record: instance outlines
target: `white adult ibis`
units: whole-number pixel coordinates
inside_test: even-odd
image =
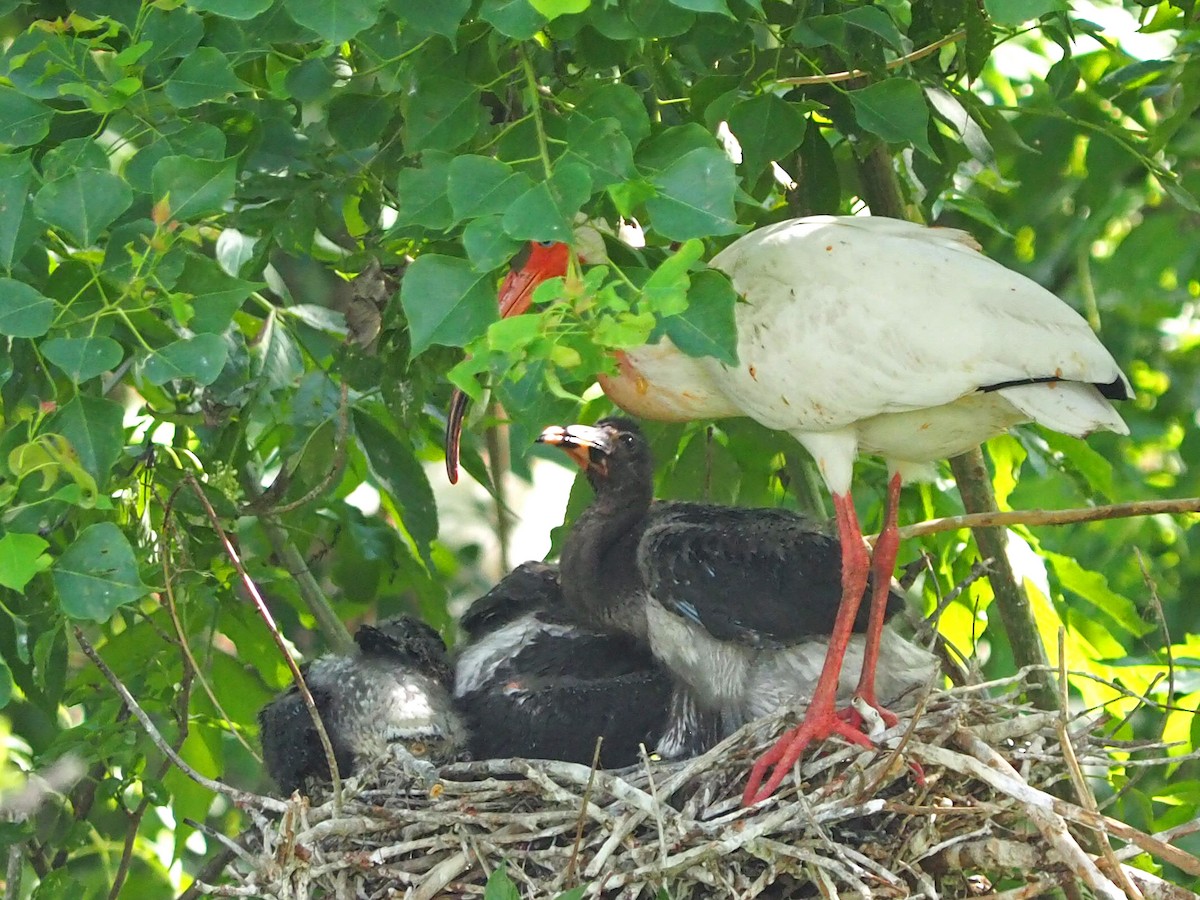
[[[592,504],[577,518],[564,542],[561,560],[564,601],[585,621],[640,637],[685,686],[701,714],[716,717],[724,734],[766,713],[807,702],[816,686],[841,598],[840,553],[837,540],[806,517],[781,509],[756,509],[677,501],[653,502],[653,459],[642,431],[629,419],[608,418],[593,426],[549,427],[538,440],[566,450],[584,470],[595,494]],[[891,700],[931,680],[936,667],[933,656],[885,628],[882,639],[880,693]],[[847,653],[861,664],[866,641],[860,633],[851,638]],[[866,615],[851,624],[858,633],[867,629]],[[855,685],[849,679],[839,686],[846,697]],[[902,605],[900,596],[884,592],[895,600],[888,612]]]
[[[640,758],[640,745],[655,749],[666,732],[673,691],[672,677],[656,661],[647,648],[628,635],[588,628],[563,603],[557,566],[527,561],[516,568],[470,607],[459,622],[469,638],[456,660],[455,700],[471,732],[470,748],[474,758],[538,758],[592,764],[597,737],[601,738],[601,767],[612,768],[635,764]],[[701,751],[717,737],[691,731],[685,738],[688,754]]]
[[[355,636],[358,652],[349,656],[326,655],[302,668],[330,740],[341,776],[350,775],[398,745],[424,763],[449,761],[466,745],[466,732],[452,705],[450,692],[452,673],[443,639],[429,625],[407,616],[360,627]],[[328,765],[310,714],[294,684],[259,711],[260,734],[266,771],[286,795],[304,787],[308,779],[329,779]]]
[[[901,479],[929,475],[932,462],[964,452],[1016,424],[1031,421],[1077,437],[1099,429],[1128,433],[1110,401],[1132,397],[1127,379],[1080,315],[1035,282],[984,257],[968,234],[885,218],[821,216],[790,220],[749,232],[713,258],[710,265],[726,273],[743,301],[736,306],[738,366],[685,355],[668,340],[617,354],[618,374],[600,379],[608,396],[625,411],[650,419],[683,420],[745,416],[794,436],[813,456],[833,496],[842,556],[842,602],[820,682],[804,720],[755,764],[743,799],[748,804],[771,794],[808,743],[835,733],[862,744],[866,737],[835,713],[834,699],[845,648],[871,566],[850,494],[853,462],[860,451],[884,456],[892,471],[883,529],[874,551],[875,588],[867,652],[857,694],[893,722],[875,698],[874,676],[882,614],[897,551],[896,512]],[[538,282],[564,273],[562,250],[537,244],[501,287],[501,306],[507,316],[524,311]],[[454,468],[463,402],[457,399],[447,429],[448,467]]]

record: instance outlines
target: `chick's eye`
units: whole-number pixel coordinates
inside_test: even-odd
[[[408,745],[409,752],[418,757],[424,757],[428,752],[428,746],[423,741],[414,741]]]
[[[621,444],[627,447],[633,445],[634,441],[633,436],[628,433],[622,433],[619,437]]]

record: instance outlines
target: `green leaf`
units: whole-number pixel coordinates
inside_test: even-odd
[[[30,152],[0,154],[0,268],[11,271],[15,263],[33,243],[36,237],[37,224],[30,212],[27,197],[34,173]]]
[[[227,344],[219,334],[201,334],[191,338],[177,341],[151,354],[143,363],[142,374],[150,384],[160,385],[172,379],[190,379],[202,385],[211,384],[219,376],[228,356]]]
[[[417,356],[433,344],[462,348],[471,339],[483,333],[487,325],[499,318],[494,280],[490,274],[474,271],[466,260],[433,254],[422,254],[408,267],[401,285],[400,301],[408,321],[412,356]]]
[[[725,0],[668,0],[671,4],[682,9],[703,13],[715,13],[734,18],[727,5]]]
[[[389,0],[387,8],[404,21],[416,33],[442,35],[454,43],[460,23],[471,7],[471,0],[440,0],[436,3],[430,3],[426,0]]]
[[[32,338],[41,336],[47,332],[54,319],[56,312],[55,302],[24,283],[8,278],[0,277],[0,333],[12,337]]]
[[[539,315],[517,315],[494,322],[489,327],[487,333],[487,342],[490,349],[505,353],[521,349],[540,334],[542,325]]]
[[[331,136],[344,148],[354,150],[369,147],[380,141],[386,133],[396,111],[394,98],[343,90],[338,92],[328,106],[327,125]]]
[[[183,60],[163,88],[167,98],[175,107],[185,109],[247,90],[247,86],[237,77],[224,53],[213,47],[199,47]]]
[[[849,93],[858,124],[865,130],[877,135],[888,143],[910,143],[931,158],[936,158],[928,142],[927,130],[929,114],[923,91],[916,82],[908,79],[892,78]]]
[[[121,404],[110,400],[80,394],[61,407],[45,424],[45,431],[58,433],[66,438],[78,456],[81,465],[99,485],[104,483],[112,467],[120,457],[124,446],[124,411]]]
[[[906,41],[892,18],[885,9],[877,6],[863,6],[848,10],[841,16],[846,23],[873,33],[884,39],[893,48],[903,52],[907,50]]]
[[[213,161],[184,156],[168,156],[156,162],[151,176],[152,196],[156,204],[165,202],[172,218],[181,221],[193,220],[219,212],[233,195],[236,185],[236,158]]]
[[[500,33],[517,40],[528,40],[538,33],[546,23],[545,17],[531,5],[530,0],[483,0],[479,13],[480,18],[494,26]]]
[[[20,147],[38,144],[48,135],[50,121],[55,113],[51,108],[7,86],[0,85],[0,145],[7,145],[11,147]]]
[[[995,23],[1002,26],[1014,27],[1052,12],[1065,12],[1069,9],[1066,0],[984,0],[984,8]]]
[[[0,538],[0,585],[21,593],[32,578],[49,567],[52,561],[51,557],[44,552],[49,546],[48,542],[36,535],[20,533],[9,533]]]
[[[326,41],[336,44],[347,40],[375,24],[379,16],[383,0],[339,0],[335,3],[324,0],[283,0],[283,6],[294,21],[318,34]]]
[[[91,246],[105,229],[131,206],[133,198],[132,188],[121,178],[107,171],[84,169],[43,186],[34,197],[33,208],[37,217],[50,226],[61,228],[73,240],[85,247]]]
[[[383,488],[401,508],[403,526],[416,544],[418,551],[428,566],[432,568],[428,546],[436,538],[438,530],[437,506],[423,469],[408,443],[399,439],[387,428],[359,407],[355,408],[353,416],[355,428],[371,469]]]
[[[426,153],[422,168],[404,168],[399,171],[397,182],[397,227],[417,225],[440,230],[448,229],[457,219],[447,192],[448,179],[452,168],[447,155],[440,153]]]
[[[1042,549],[1041,554],[1050,563],[1062,587],[1073,592],[1093,606],[1098,614],[1108,617],[1131,635],[1142,636],[1155,630],[1155,625],[1142,619],[1133,603],[1110,588],[1104,575],[1084,569],[1076,559]]]
[[[728,120],[729,127],[741,145],[745,169],[754,179],[773,161],[781,160],[800,146],[804,138],[807,121],[794,106],[771,93],[737,103],[730,109]]]
[[[664,319],[661,324],[665,333],[679,349],[691,356],[711,356],[730,366],[738,364],[735,310],[737,295],[727,277],[713,270],[707,270],[693,275],[688,293],[688,308],[681,314]]]
[[[636,176],[632,146],[623,132],[620,121],[610,117],[586,124],[572,139],[563,158],[580,162],[586,166],[595,190],[603,189],[611,184],[623,182]]]
[[[522,246],[522,242],[513,239],[505,232],[499,214],[475,219],[464,229],[462,243],[473,268],[480,272],[490,272],[512,259]]]
[[[13,678],[10,668],[4,660],[0,657],[0,708],[4,707],[10,702],[13,691]]]
[[[409,154],[428,149],[452,151],[474,136],[483,113],[478,90],[468,82],[437,76],[421,79],[408,99],[405,111],[405,145]]]
[[[733,165],[722,152],[713,148],[699,148],[688,153],[653,179],[659,194],[645,203],[655,232],[671,240],[682,241],[690,238],[737,233],[741,229],[735,219],[733,201],[737,186]]]
[[[200,255],[188,255],[179,281],[192,295],[193,316],[187,324],[196,334],[209,333],[218,334],[224,332],[236,311],[262,284],[243,280],[226,274],[216,262]]]
[[[484,900],[521,900],[520,892],[508,876],[504,866],[498,866],[490,875],[485,887]]]
[[[272,6],[273,0],[189,0],[188,6],[197,11],[211,13],[219,17],[241,21],[250,20],[265,12]]]
[[[132,603],[149,593],[149,588],[141,582],[132,548],[122,531],[112,522],[101,522],[88,527],[64,552],[51,570],[62,611],[70,618],[105,622],[119,606]]]
[[[580,13],[586,11],[591,4],[591,0],[529,0],[530,5],[549,22],[563,15]]]
[[[79,384],[116,367],[124,357],[124,350],[118,342],[107,337],[92,336],[77,338],[54,338],[46,341],[39,347],[45,357],[64,372],[74,383]]]
[[[446,187],[450,204],[457,218],[462,219],[502,213],[518,198],[533,186],[532,180],[525,174],[516,172],[508,165],[493,158],[474,155],[464,155],[453,158],[449,166],[449,175]]]
[[[505,229],[513,238],[544,241],[553,240],[569,242],[573,239],[573,223],[576,213],[592,193],[592,183],[586,167],[582,164],[566,162],[557,166],[549,180],[535,185],[509,206],[502,220]]]
[[[577,106],[578,113],[594,121],[600,121],[606,118],[616,118],[620,123],[620,129],[632,146],[636,147],[651,134],[651,127],[645,104],[634,89],[625,84],[603,83],[588,90],[580,100]]]

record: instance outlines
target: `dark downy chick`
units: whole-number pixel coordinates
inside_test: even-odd
[[[430,626],[408,616],[361,626],[355,636],[358,652],[350,656],[324,655],[302,669],[330,739],[341,776],[351,775],[397,748],[431,764],[453,760],[466,744],[466,732],[450,700],[453,674],[443,640]],[[294,685],[266,705],[259,714],[260,734],[266,770],[285,795],[304,787],[308,779],[328,781],[330,771],[315,727],[298,689]]]
[[[596,494],[592,504],[579,516],[565,542],[561,559],[565,605],[583,622],[624,632],[648,643],[657,659],[685,685],[698,709],[718,713],[725,733],[769,712],[806,705],[819,677],[841,596],[841,555],[837,539],[803,516],[788,511],[653,500],[653,461],[648,443],[635,422],[612,417],[592,426],[548,427],[538,440],[562,448],[583,468]],[[894,699],[931,679],[936,665],[932,655],[884,628],[878,686],[879,696]],[[850,641],[840,689],[847,698],[854,687],[863,659],[864,638],[856,634]],[[863,607],[853,630],[861,633],[868,625]],[[891,596],[888,611],[900,608],[901,597]]]
[[[545,758],[591,765],[597,737],[602,737],[601,767],[614,768],[637,763],[642,743],[652,750],[662,738],[672,697],[672,678],[657,663],[647,647],[630,636],[582,626],[563,604],[557,566],[527,561],[471,606],[460,622],[469,639],[457,657],[455,698],[471,730],[471,751],[475,758]],[[707,735],[695,724],[672,738],[693,753],[715,738],[715,728]]]

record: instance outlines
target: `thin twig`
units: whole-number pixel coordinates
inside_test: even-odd
[[[164,507],[163,520],[159,543],[159,552],[164,578],[164,591],[168,612],[176,632],[176,636],[185,659],[185,665],[199,682],[217,713],[227,725],[234,737],[259,764],[263,759],[242,734],[240,729],[226,711],[203,673],[204,669],[198,665],[179,616],[174,588],[174,574],[172,570],[171,537],[175,533],[173,504],[183,484],[171,492]]]
[[[291,673],[297,688],[303,699],[320,740],[329,770],[332,784],[335,808],[340,808],[342,801],[342,782],[333,747],[317,706],[297,663],[291,656],[270,610],[241,561],[240,557],[226,533],[215,511],[201,487],[189,472],[184,477],[184,483],[190,486],[204,508],[211,524],[218,536],[226,553],[265,624]]]
[[[1083,508],[1055,510],[1037,509],[979,513],[933,519],[899,528],[899,538],[905,540],[943,532],[968,528],[993,527],[1060,525],[1083,522],[1166,514],[1174,515],[1200,513],[1200,498],[1181,498],[1168,500],[1140,501]],[[869,535],[866,539],[873,544],[879,535]]]
[[[586,811],[591,798],[595,780],[595,773],[600,769],[600,754],[604,736],[600,735],[596,739],[591,767],[591,773],[584,791],[578,817],[574,841],[572,847],[571,854],[564,877],[564,884],[570,883],[574,877],[579,851],[587,818]]]
[[[959,29],[951,34],[889,62],[884,66],[889,71],[930,55],[948,44],[959,42],[966,38],[966,29]],[[856,69],[842,72],[813,76],[799,76],[776,79],[774,83],[778,85],[798,86],[837,83],[872,74],[865,70]]]
[[[239,805],[254,806],[276,813],[283,813],[288,805],[282,801],[238,789],[204,776],[185,762],[162,736],[148,715],[124,685],[102,659],[77,626],[73,626],[73,633],[82,650],[94,663],[130,710],[159,750],[182,772],[202,787],[228,797]]]
[[[1055,725],[1067,770],[1077,798],[1083,809],[1099,817],[1100,811],[1093,793],[1077,757],[1069,731],[1068,711],[1069,705],[1066,654],[1066,639],[1065,628],[1060,626],[1058,635],[1061,701],[1061,708]],[[1102,830],[1094,834],[1102,856],[1108,863],[1108,874],[1113,878],[1129,900],[1143,900],[1141,892],[1132,882],[1116,857],[1106,832]]]

